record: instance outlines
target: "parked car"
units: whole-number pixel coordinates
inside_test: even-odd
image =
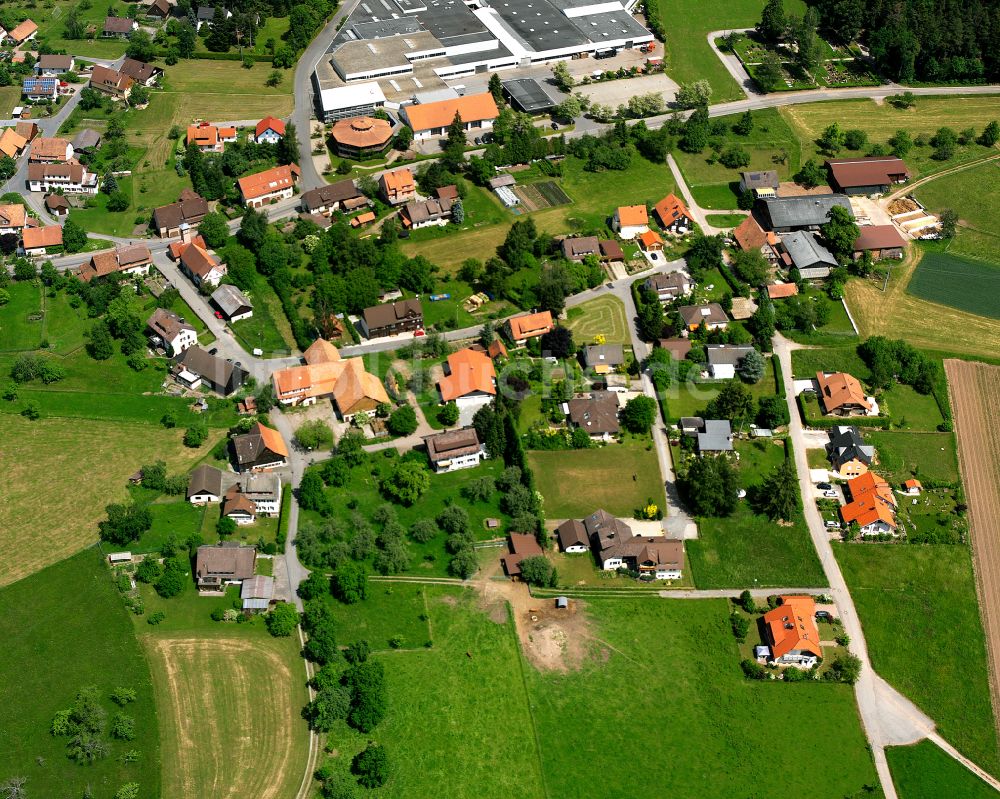
[[[832,529],[840,529],[840,524],[835,521],[829,520],[825,522],[825,527]]]
[[[223,319],[223,314],[219,311],[215,311],[214,314],[217,319]]]
[[[815,613],[815,618],[820,619],[831,619],[832,617],[828,611],[824,610],[816,610]]]
[[[213,348],[209,350],[209,354],[212,355],[216,355],[218,351],[218,348]]]
[[[823,496],[827,498],[837,499],[838,495],[836,491],[830,490],[826,490],[828,491],[824,491]]]
[[[831,490],[833,486],[829,483],[822,482],[817,484],[817,488],[821,490]]]

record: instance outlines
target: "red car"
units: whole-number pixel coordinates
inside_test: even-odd
[[[219,311],[215,311],[214,314],[217,319],[223,319],[223,314]]]

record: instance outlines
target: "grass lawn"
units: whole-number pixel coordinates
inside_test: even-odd
[[[996,290],[997,281],[1000,277],[1000,258],[993,249],[990,263],[965,257],[948,252],[928,252],[921,259],[907,288],[909,293],[921,299],[969,313],[1000,321],[1000,302]],[[1000,247],[1000,238],[996,238],[993,245]]]
[[[608,235],[607,222],[618,205],[635,204],[654,204],[676,188],[670,171],[666,164],[655,164],[635,154],[629,169],[621,171],[587,172],[581,159],[569,155],[562,163],[562,178],[547,177],[537,170],[517,173],[518,183],[528,183],[540,180],[556,181],[573,201],[569,204],[541,210],[531,214],[540,232],[558,233],[593,231]],[[445,270],[456,271],[465,259],[472,257],[484,260],[494,255],[516,217],[505,212],[500,222],[466,231],[421,241],[404,241],[401,248],[409,256],[422,255]]]
[[[149,669],[120,596],[97,550],[90,548],[0,591],[0,632],[6,642],[0,650],[0,677],[4,684],[4,700],[0,708],[0,726],[5,744],[0,747],[0,775],[27,777],[28,796],[80,796],[89,784],[98,796],[111,796],[124,782],[138,781],[142,796],[160,796],[160,758],[157,717]],[[109,701],[109,693],[119,686],[133,688],[138,698],[123,711],[136,720],[136,740],[121,743],[106,737],[110,755],[85,768],[66,758],[66,740],[49,734],[54,713],[71,705],[79,688],[96,685],[109,718],[119,708]],[[141,754],[133,764],[123,764],[118,757],[133,748]],[[13,554],[11,547],[4,547],[5,556]],[[9,571],[3,568],[5,582]],[[38,504],[31,511],[37,516]]]
[[[174,535],[178,541],[182,542],[192,534],[200,532],[208,506],[195,506],[181,498],[174,498],[173,501],[155,502],[149,505],[153,518],[152,526],[138,541],[130,547],[131,551],[140,553],[149,552],[158,552],[166,541]]]
[[[434,226],[412,231],[408,240],[416,243],[441,238],[448,238],[459,233],[487,226],[494,225],[510,221],[510,214],[495,195],[490,191],[479,186],[467,183],[468,189],[466,196],[462,200],[465,216],[464,221],[460,224],[451,223],[442,227]]]
[[[896,482],[915,476],[939,480],[954,481],[959,479],[954,433],[914,433],[891,431],[871,431],[866,434],[868,439],[876,448],[879,462],[878,471],[883,476],[897,478]]]
[[[291,80],[285,80],[275,87],[266,86],[266,80],[273,68],[267,63],[256,63],[252,69],[246,70],[239,61],[192,60],[183,60],[165,70],[165,96],[178,98],[182,106],[179,110],[187,120],[198,118],[217,120],[228,120],[261,118],[269,113],[282,119],[291,112],[293,104]]]
[[[746,136],[740,136],[732,130],[742,115],[720,117],[718,121],[725,124],[726,132],[720,137],[724,147],[741,146],[750,156],[749,170],[776,170],[781,180],[787,180],[799,170],[799,144],[795,134],[781,114],[775,108],[754,112],[754,129]],[[695,199],[703,208],[729,210],[737,208],[739,176],[740,171],[728,168],[718,161],[714,151],[707,149],[703,153],[693,154],[677,151],[674,155],[680,166]],[[745,217],[739,216],[729,223],[716,222],[710,216],[709,221],[719,227],[730,228],[739,224]]]
[[[863,382],[869,378],[869,372],[867,367],[856,351],[856,346],[847,347],[817,347],[792,351],[792,365],[794,377],[803,379],[808,378],[815,378],[817,372],[822,371],[832,372],[837,371],[848,372]]]
[[[1000,245],[995,239],[1000,237],[1000,229],[997,225],[997,217],[1000,212],[1000,199],[996,195],[995,188],[1000,172],[997,161],[992,161],[966,170],[943,176],[920,187],[915,192],[918,199],[931,210],[939,212],[950,208],[958,213],[963,226],[994,237],[995,247]]]
[[[34,281],[29,282],[14,282],[7,289],[10,295],[10,300],[6,305],[0,306],[0,333],[3,343],[3,349],[7,351],[36,350],[44,336],[44,315],[38,320],[29,318],[41,314],[42,293],[38,284]]]
[[[0,88],[0,118],[9,119],[11,111],[19,104],[21,93],[20,88],[14,85]]]
[[[936,430],[937,426],[944,420],[934,396],[921,394],[908,385],[896,383],[882,395],[894,428],[928,432]]]
[[[182,445],[183,429],[168,430],[156,425],[91,420],[84,424],[72,419],[43,419],[33,422],[16,415],[0,415],[0,437],[5,443],[5,501],[0,504],[0,584],[10,583],[68,556],[93,543],[97,537],[97,522],[105,517],[104,505],[126,499],[127,478],[145,462],[159,458],[167,462],[170,472],[187,471],[208,449],[189,449]],[[81,490],[81,475],[100,476],[88,481],[86,490]],[[44,501],[39,501],[39,490],[44,486]]]
[[[826,580],[801,513],[797,514],[791,526],[781,525],[753,512],[746,500],[741,500],[736,512],[730,517],[698,518],[699,538],[686,544],[696,585],[700,588],[743,588],[757,586],[826,586]],[[784,457],[783,448],[772,443],[762,442],[737,442],[737,449],[741,457],[737,468],[741,486],[748,489],[760,483],[764,476],[781,463]]]
[[[452,588],[425,587],[433,648],[377,654],[386,667],[390,699],[389,715],[374,733],[390,752],[394,773],[379,797],[439,796],[446,799],[474,796],[491,799],[513,795],[613,799],[670,796],[728,799],[767,779],[770,766],[755,756],[759,731],[810,708],[815,720],[800,731],[800,766],[784,777],[791,792],[811,791],[824,796],[847,796],[875,779],[849,687],[830,684],[767,685],[745,682],[737,666],[739,651],[728,628],[725,601],[589,600],[582,610],[589,622],[591,641],[584,642],[585,658],[578,671],[540,673],[521,657],[513,626],[496,607],[486,616],[475,593]],[[667,724],[652,723],[649,716],[617,702],[581,701],[581,697],[611,695],[620,690],[622,674],[644,682],[670,674],[676,705]],[[344,769],[369,738],[338,725],[327,744],[337,751],[332,762]],[[344,625],[354,628],[384,611],[370,601],[343,608]],[[413,611],[410,594],[393,593],[402,600],[396,615],[405,615]],[[633,767],[640,758],[646,767]]]
[[[716,214],[707,214],[706,218],[709,224],[721,229],[729,230],[737,227],[746,219],[746,215],[740,214]]]
[[[668,421],[675,422],[684,416],[693,416],[704,410],[707,404],[718,395],[726,381],[708,381],[704,382],[676,382],[663,392],[667,407]],[[763,377],[755,384],[746,384],[755,400],[776,393],[773,369],[768,361]]]
[[[763,5],[759,0],[739,0],[732,2],[713,0],[698,5],[696,14],[680,0],[658,0],[659,17],[668,27],[667,57],[665,61],[668,75],[680,84],[707,78],[713,90],[710,102],[715,103],[744,98],[744,93],[707,42],[707,33],[717,30],[752,27],[759,21]],[[797,0],[784,6],[786,13],[801,16],[805,7]]]
[[[488,531],[485,526],[485,518],[507,519],[500,509],[500,494],[495,492],[489,501],[472,503],[461,496],[461,487],[482,477],[498,477],[504,467],[501,460],[487,460],[475,468],[442,474],[432,474],[429,490],[411,507],[392,504],[402,525],[408,529],[417,519],[434,519],[448,504],[459,504],[468,511],[473,532],[477,539],[484,540],[503,534],[506,527]],[[392,448],[371,455],[363,465],[353,468],[350,481],[342,488],[327,487],[326,492],[333,505],[331,518],[339,522],[345,531],[350,531],[351,516],[356,512],[368,519],[378,507],[389,502],[379,491],[379,481],[390,474],[400,460],[399,454]],[[408,541],[412,555],[410,572],[444,576],[450,558],[445,549],[445,535],[441,533],[425,544]],[[317,512],[302,510],[300,518],[304,520],[323,521]]]
[[[550,519],[582,518],[601,508],[616,516],[629,518],[650,499],[661,506],[664,500],[664,491],[655,450],[647,447],[650,440],[629,439],[623,442],[586,450],[548,451],[528,451],[527,457],[534,474],[537,488],[543,496],[545,516]]]
[[[994,799],[997,793],[994,789],[979,779],[932,742],[925,740],[911,746],[886,748],[886,755],[893,777],[893,781],[900,799],[938,799],[944,795],[955,799]]]
[[[782,335],[796,342],[812,346],[844,346],[851,342],[857,342],[858,338],[843,302],[838,300],[830,303],[830,315],[826,324],[814,330],[807,332],[792,330],[782,331]],[[807,288],[802,294],[808,297],[815,296],[825,292],[812,288]],[[777,299],[776,303],[781,303],[786,301]]]
[[[224,789],[236,796],[293,796],[298,789],[308,757],[309,735],[300,711],[307,701],[305,675],[296,637],[276,639],[264,634],[245,634],[247,625],[225,625],[229,636],[163,636],[159,629],[142,637],[153,673],[161,731],[164,795],[189,796],[209,788]]]
[[[836,121],[843,129],[858,128],[868,133],[871,142],[885,143],[899,128],[908,131],[913,139],[922,134],[928,141],[941,126],[948,126],[958,131],[971,126],[981,130],[985,120],[1000,117],[1000,96],[961,96],[957,97],[920,97],[912,109],[898,109],[887,103],[880,104],[868,99],[836,101],[788,106],[780,111],[801,140],[801,162],[811,158],[823,159],[815,142],[827,126]],[[936,161],[931,158],[933,150],[930,146],[914,147],[905,159],[916,179],[944,168],[988,155],[992,151],[977,144],[956,147],[955,157],[948,161]],[[855,155],[846,151],[841,155]]]
[[[924,710],[935,721],[942,736],[985,769],[995,773],[1000,763],[988,684],[988,664],[969,551],[965,546],[876,544],[852,545],[835,544],[834,549],[862,621],[874,669]]]
[[[581,304],[569,309],[566,325],[573,333],[577,346],[592,343],[597,335],[603,335],[608,343],[630,344],[629,326],[626,316],[624,304],[616,297],[605,296]]]
[[[236,337],[249,352],[258,349],[264,350],[264,357],[275,357],[292,353],[296,350],[295,343],[291,335],[291,327],[285,315],[279,299],[270,285],[265,279],[259,279],[253,291],[247,293],[254,306],[253,314],[250,318],[230,323],[230,327]]]
[[[355,608],[336,601],[331,596],[330,603],[333,617],[346,638],[343,643],[358,640],[367,640],[374,651],[392,651],[398,649],[421,649],[431,638],[429,619],[429,603],[426,596],[427,588],[417,584],[370,581],[368,587],[368,598]],[[402,638],[402,647],[390,647],[390,640],[397,636]]]
[[[683,577],[679,580],[643,582],[631,577],[612,571],[605,571],[597,567],[592,554],[588,553],[577,553],[569,554],[556,551],[547,555],[557,569],[558,577],[558,590],[572,592],[578,588],[576,595],[586,597],[589,589],[634,590],[660,590],[668,587],[687,588],[695,588],[690,566],[686,559],[683,565]],[[537,594],[546,595],[542,589],[533,589]]]

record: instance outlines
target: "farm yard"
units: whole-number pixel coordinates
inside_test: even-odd
[[[294,796],[301,782],[308,751],[308,731],[299,714],[307,699],[304,672],[294,639],[273,639],[261,630],[259,635],[188,637],[162,637],[152,634],[143,637],[154,676],[162,746],[164,796],[188,796],[204,792],[221,796],[250,796],[272,799]]]
[[[568,309],[566,327],[573,332],[575,343],[579,347],[593,342],[597,336],[604,336],[606,343],[630,344],[631,339],[623,303],[614,296],[606,296],[585,302]]]
[[[995,774],[1000,765],[996,729],[991,708],[988,661],[969,552],[965,545],[834,544],[834,551],[858,610],[875,670],[934,719],[942,736],[988,771]]]
[[[979,601],[992,667],[989,682],[995,702],[1000,698],[1000,550],[1000,497],[996,490],[996,475],[1000,466],[1000,426],[997,421],[1000,410],[1000,367],[948,359],[945,364],[959,448],[959,464],[969,504],[970,533]],[[996,757],[986,766],[996,768]],[[995,733],[997,729],[995,718],[990,730]]]
[[[134,635],[133,625],[99,551],[92,547],[0,590],[0,632],[5,644],[0,649],[0,671],[4,676],[4,699],[0,706],[0,725],[4,742],[0,749],[0,781],[15,776],[27,777],[28,797],[81,796],[89,784],[97,796],[112,796],[124,782],[138,782],[142,796],[160,796],[160,749],[156,710],[149,666]],[[120,686],[133,689],[137,698],[123,710],[135,720],[135,738],[128,742],[108,740],[109,756],[85,767],[67,757],[67,738],[50,734],[54,714],[73,705],[77,692],[88,686],[97,687],[101,706],[109,716],[122,709],[110,702],[110,693]],[[5,542],[0,577],[5,584],[27,572],[19,562],[12,576],[9,555],[21,553]],[[49,519],[44,503],[36,502],[29,513],[36,517],[33,533],[50,526],[37,518],[41,512]],[[49,555],[50,546],[35,542],[32,550],[47,550],[40,557]],[[135,750],[137,758],[123,758],[126,752]],[[65,550],[54,553],[57,558],[71,553]],[[4,431],[4,441],[16,439]],[[10,530],[5,520],[0,529]]]
[[[955,255],[949,252],[927,252],[922,257],[914,272],[907,289],[909,293],[921,299],[969,313],[1000,321],[1000,293],[997,289],[997,284],[1000,279],[1000,264],[992,264]]]

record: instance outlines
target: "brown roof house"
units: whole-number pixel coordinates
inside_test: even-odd
[[[508,538],[509,554],[501,557],[501,561],[506,574],[514,580],[521,576],[520,564],[523,559],[536,556],[543,556],[543,552],[534,535],[515,533],[510,533]]]
[[[94,254],[89,262],[85,263],[78,269],[77,273],[81,280],[88,282],[96,277],[102,277],[116,273],[122,273],[130,276],[147,275],[152,265],[152,255],[148,247],[142,243],[131,245],[121,245],[112,250],[103,251]]]
[[[302,209],[307,213],[329,216],[335,211],[342,211],[353,210],[363,204],[367,204],[368,200],[357,187],[352,180],[348,179],[306,191],[301,196]]]
[[[747,252],[756,250],[760,252],[771,264],[779,260],[775,249],[780,240],[773,232],[765,232],[755,218],[751,214],[733,230],[733,237],[740,249]]]
[[[197,333],[194,327],[188,323],[175,313],[167,309],[157,308],[146,322],[147,326],[153,333],[155,338],[162,342],[165,350],[172,356],[182,352],[197,344]]]
[[[222,499],[221,516],[231,518],[238,526],[253,524],[256,519],[256,506],[252,499],[245,495],[242,491],[239,484],[233,484],[226,492]]]
[[[195,505],[202,505],[220,502],[224,493],[225,474],[219,469],[204,464],[199,466],[191,473],[186,494],[188,502]]]
[[[444,226],[452,220],[452,212],[454,201],[447,199],[429,199],[421,201],[412,201],[406,204],[400,211],[400,218],[405,229],[418,229],[433,226]]]
[[[373,306],[364,309],[360,322],[362,332],[369,339],[376,338],[421,330],[423,326],[423,317],[421,301],[415,299],[408,299],[391,303]]]
[[[123,62],[120,68],[120,72],[130,78],[136,83],[141,84],[148,87],[154,85],[158,77],[163,74],[163,70],[151,64],[127,57]]]
[[[864,226],[860,228],[859,235],[854,244],[852,255],[855,261],[860,259],[865,252],[869,252],[873,260],[893,259],[898,260],[904,256],[905,241],[893,224]]]
[[[638,572],[640,576],[649,579],[666,580],[681,579],[683,572],[683,542],[661,536],[636,536],[628,525],[603,510],[598,510],[581,521],[589,537],[591,549],[600,568],[606,571],[613,571],[623,568]]]
[[[237,542],[224,542],[217,545],[205,545],[198,547],[195,565],[195,576],[199,591],[224,591],[226,585],[237,584],[254,576],[256,555],[255,547],[245,546]]]
[[[691,292],[693,283],[686,273],[678,271],[668,273],[652,275],[644,281],[643,286],[646,290],[654,292],[661,303],[665,305],[674,300]]]
[[[58,218],[59,217],[68,215],[70,208],[69,202],[64,195],[52,193],[46,196],[45,201],[45,206],[50,215]]]
[[[287,446],[279,432],[265,426],[258,422],[248,433],[234,436],[232,440],[232,444],[238,466],[241,471],[248,471],[278,468],[287,465],[288,451]]]
[[[203,284],[214,286],[218,285],[227,273],[227,266],[211,252],[195,241],[184,241],[193,234],[190,228],[182,228],[182,242],[184,246],[179,249],[179,264],[181,269],[192,281],[198,288]]]
[[[64,138],[58,137],[38,137],[31,142],[29,154],[29,162],[67,162],[73,157],[73,149],[71,143]]]
[[[91,73],[90,87],[116,99],[125,99],[130,95],[134,82],[132,78],[119,71],[98,65],[95,65]]]
[[[592,440],[608,441],[620,432],[617,395],[609,391],[594,391],[589,396],[570,399],[566,405],[567,414],[572,425],[587,432]]]
[[[138,23],[133,19],[111,16],[107,16],[102,31],[102,36],[106,38],[119,38],[126,39],[130,36],[132,32],[138,29]]]
[[[369,157],[384,155],[391,145],[393,133],[391,123],[382,119],[364,116],[338,120],[333,126],[330,135],[339,156],[359,160],[364,160]]]
[[[193,345],[184,350],[176,359],[171,373],[183,382],[190,384],[192,375],[203,381],[219,394],[227,396],[239,389],[249,376],[242,368],[230,362],[217,357],[199,346]]]
[[[858,380],[848,373],[831,373],[817,372],[816,378],[818,387],[819,400],[824,413],[843,416],[852,415],[865,415],[874,408],[865,396],[863,388]]]
[[[209,211],[208,204],[202,197],[192,190],[184,189],[178,202],[155,208],[152,219],[152,227],[161,238],[178,236],[182,225],[197,226],[202,221]]]
[[[470,426],[429,436],[424,438],[430,462],[436,473],[443,473],[476,466],[487,456],[484,445],[480,442],[475,428]]]
[[[893,156],[869,156],[863,157],[832,159],[825,162],[830,174],[830,182],[834,190],[845,194],[866,195],[885,193],[894,184],[904,183],[912,176],[906,165],[900,158]]]
[[[682,306],[678,310],[684,324],[690,331],[694,331],[704,324],[709,330],[726,329],[729,319],[721,305],[717,303],[710,303],[705,305],[691,306]]]
[[[567,553],[582,553],[590,550],[589,537],[583,522],[575,519],[568,519],[556,528],[556,536],[561,551]]]

